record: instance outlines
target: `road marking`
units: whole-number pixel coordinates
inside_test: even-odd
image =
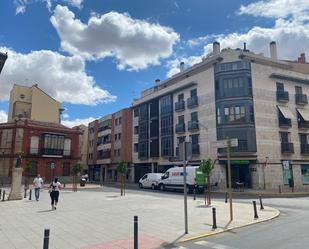
[[[194,244],[206,246],[210,247],[214,249],[236,249],[238,248],[227,246],[228,245],[219,244],[211,242],[205,241],[198,241],[194,243]]]

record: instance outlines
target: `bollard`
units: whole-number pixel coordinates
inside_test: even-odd
[[[49,240],[50,230],[48,229],[44,229],[44,236],[43,245],[43,249],[48,249],[49,247]]]
[[[193,200],[196,200],[196,188],[193,189],[193,195],[194,193],[193,197]]]
[[[27,189],[25,187],[24,192],[24,198],[26,198]]]
[[[281,189],[281,185],[279,185],[279,193],[282,193]]]
[[[0,198],[1,200],[2,189],[0,189]]]
[[[134,249],[138,249],[138,216],[134,216]]]
[[[29,200],[33,199],[32,198],[32,189],[28,190],[30,191],[29,194]]]
[[[63,186],[64,186],[65,189],[66,185],[65,182]]]
[[[228,193],[226,191],[225,196],[225,203],[227,203],[228,197]]]
[[[262,201],[262,198],[260,194],[259,196],[260,206],[260,210],[263,210],[264,209]]]
[[[256,205],[256,201],[253,201],[254,213],[254,219],[258,219],[258,217]]]
[[[3,190],[2,201],[5,201],[5,190]]]
[[[216,218],[216,208],[212,208],[213,220],[213,224],[212,229],[217,229]]]

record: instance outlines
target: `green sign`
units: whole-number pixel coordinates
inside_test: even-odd
[[[198,169],[196,169],[195,180],[197,185],[199,185],[204,186],[205,184],[205,176],[202,171],[201,171]]]
[[[231,164],[233,165],[237,164],[238,165],[246,165],[250,163],[250,161],[248,160],[231,160]]]

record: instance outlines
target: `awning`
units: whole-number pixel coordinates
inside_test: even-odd
[[[294,119],[294,116],[288,107],[282,106],[276,106],[278,107],[280,111],[286,119]]]
[[[306,109],[298,109],[297,107],[297,110],[302,117],[305,121],[309,121],[309,111]]]

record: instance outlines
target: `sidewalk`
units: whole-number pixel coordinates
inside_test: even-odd
[[[216,208],[218,229],[212,231],[212,209],[205,206],[202,198],[195,201],[190,197],[188,198],[189,234],[184,236],[183,200],[182,196],[164,195],[147,192],[127,191],[126,196],[120,197],[118,190],[105,187],[103,192],[83,191],[75,192],[63,190],[60,194],[60,201],[56,211],[51,211],[48,192],[44,190],[41,194],[41,198],[39,202],[29,200],[0,202],[0,233],[1,247],[8,249],[13,248],[29,249],[34,248],[42,248],[44,228],[50,228],[50,248],[73,249],[79,248],[90,249],[133,249],[133,216],[138,214],[139,222],[139,249],[150,249],[159,248],[165,244],[182,241],[202,235],[203,236],[233,228],[268,220],[279,215],[279,211],[268,206],[262,211],[258,210],[259,219],[254,219],[252,203],[234,203],[234,221],[229,223],[229,204],[218,201],[212,202],[212,207]]]

